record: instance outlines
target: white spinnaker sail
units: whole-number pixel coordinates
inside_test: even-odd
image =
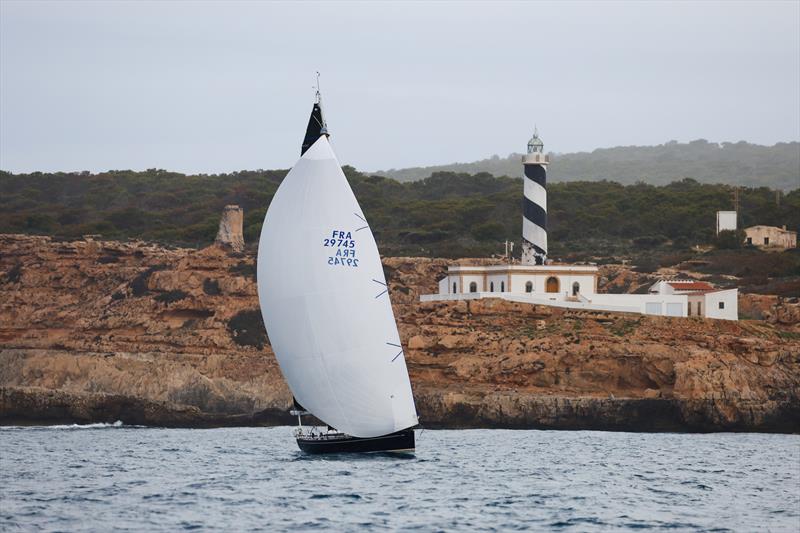
[[[259,300],[270,341],[284,376],[299,403],[322,421],[354,437],[371,437],[384,435],[416,425],[417,417],[405,361],[375,240],[362,212],[325,135],[322,135],[305,153],[281,183],[267,211],[260,238],[257,268]]]

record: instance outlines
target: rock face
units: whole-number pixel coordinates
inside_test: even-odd
[[[235,205],[226,205],[223,211],[217,235],[215,239],[215,244],[222,247],[237,252],[242,252],[245,246],[243,236],[243,209]]]
[[[166,249],[149,244],[94,241],[58,242],[42,237],[0,235],[0,423],[113,421],[174,426],[292,423],[286,412],[292,399],[277,366],[258,309],[253,258],[214,247],[202,250]],[[723,430],[800,431],[800,334],[780,320],[736,322],[585,312],[493,300],[419,303],[419,295],[434,291],[451,260],[389,257],[384,264],[422,424],[427,427],[588,428],[595,429],[713,431]]]

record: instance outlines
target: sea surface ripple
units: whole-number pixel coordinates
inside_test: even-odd
[[[297,450],[289,428],[165,429],[95,425],[0,429],[0,530],[87,531],[131,530],[166,531],[197,529],[280,532],[326,529],[334,531],[486,531],[531,530],[606,531],[641,529],[684,531],[800,531],[800,436],[756,434],[644,434],[579,431],[535,431],[481,430],[417,432],[418,450],[411,459],[388,455],[345,456],[306,456]]]

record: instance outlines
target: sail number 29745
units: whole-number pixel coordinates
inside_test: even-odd
[[[333,230],[329,238],[323,239],[323,246],[335,249],[335,254],[328,257],[328,264],[350,267],[358,267],[358,259],[356,256],[356,242],[349,231]]]

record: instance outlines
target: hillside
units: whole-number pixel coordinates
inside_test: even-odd
[[[439,276],[452,261],[426,258],[386,258],[384,267],[420,417],[426,427],[481,427],[696,431],[798,431],[800,420],[800,307],[773,297],[745,296],[766,320],[736,322],[587,312],[491,300],[421,303],[418,295],[433,291]],[[287,424],[291,397],[279,371],[259,314],[252,255],[227,253],[215,247],[200,250],[163,248],[152,244],[88,240],[58,242],[48,238],[0,234],[0,423],[95,422],[181,426]],[[629,270],[607,267],[602,271],[604,286],[637,277]]]
[[[716,144],[701,139],[687,143],[670,142],[655,146],[633,146],[596,149],[591,152],[551,154],[552,163],[548,171],[548,180],[552,182],[595,181],[606,180],[626,184],[641,182],[656,185],[664,185],[689,176],[701,183],[736,185],[751,187],[767,187],[788,191],[800,188],[800,142],[779,143],[773,146],[763,146],[744,142]],[[514,153],[505,158],[495,157],[474,162],[378,171],[377,174],[403,181],[420,180],[436,172],[487,173],[497,176],[521,176],[521,154]]]
[[[222,208],[229,203],[244,207],[245,242],[255,244],[266,209],[286,170],[248,171],[216,175],[186,175],[154,169],[142,172],[113,171],[97,174],[38,173],[14,174],[0,172],[0,232],[52,235],[62,238],[77,238],[90,233],[113,239],[140,238],[170,245],[205,246],[213,242]],[[388,178],[367,175],[345,166],[345,172],[368,219],[383,254],[449,257],[483,256],[502,252],[505,239],[520,242],[522,183],[521,178],[496,178],[488,174],[439,173],[420,181],[402,183]],[[703,184],[687,179],[662,186],[638,184],[624,186],[613,182],[572,182],[551,184],[548,193],[548,220],[552,256],[580,250],[595,257],[663,246],[684,250],[695,244],[713,242],[716,210],[732,208],[733,189],[729,186]],[[778,207],[774,190],[765,187],[740,190],[741,225],[765,224],[800,228],[800,188],[780,197]]]

